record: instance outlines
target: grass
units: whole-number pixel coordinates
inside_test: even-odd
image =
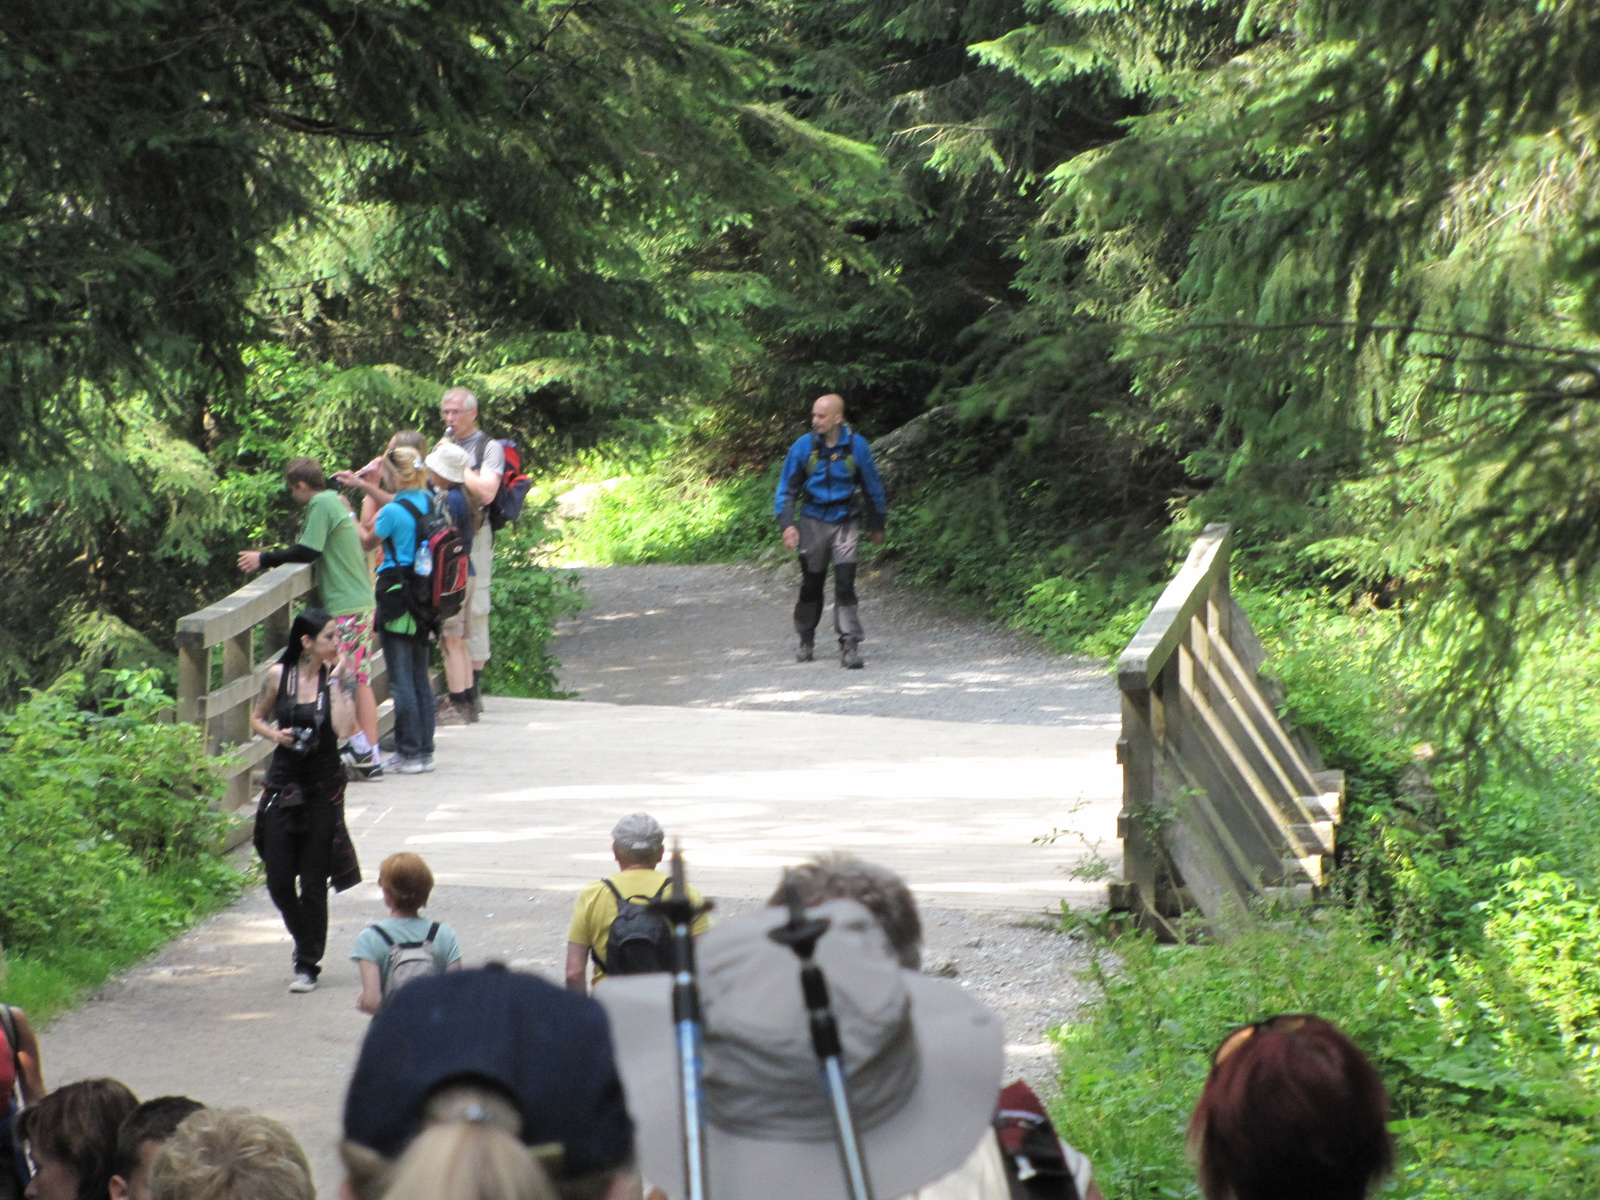
[[[87,944],[55,946],[5,954],[4,978],[0,980],[0,1001],[23,1009],[37,1025],[73,1007],[83,995],[100,986],[113,975],[143,960],[184,930],[225,907],[239,894],[251,876],[221,858],[200,864],[191,864],[141,878],[110,899],[116,913],[115,934]]]
[[[746,560],[777,544],[777,532],[771,509],[777,470],[717,479],[707,478],[669,446],[635,453],[614,450],[588,455],[543,483],[540,494],[551,499],[579,487],[588,493],[584,515],[561,521],[560,560],[585,565],[686,564]]]

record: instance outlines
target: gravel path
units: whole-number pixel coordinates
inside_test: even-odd
[[[714,565],[586,568],[579,571],[590,607],[562,624],[556,644],[563,685],[586,699],[628,704],[708,706],[987,723],[1116,728],[1120,718],[1119,696],[1109,672],[1099,662],[1052,655],[1038,644],[990,622],[954,615],[920,602],[881,571],[866,569],[858,585],[866,639],[861,648],[868,665],[861,671],[843,671],[831,651],[831,606],[818,633],[816,662],[795,664],[791,614],[798,584],[798,567],[787,559],[781,566]]]
[[[1041,725],[1114,730],[1120,721],[1119,696],[1110,673],[1098,662],[1055,655],[1011,630],[922,602],[884,571],[866,567],[858,584],[866,640],[862,646],[865,670],[843,670],[830,654],[831,585],[815,663],[795,664],[791,612],[799,580],[798,566],[786,559],[779,565],[613,566],[579,570],[589,607],[561,625],[556,644],[563,686],[584,699],[615,703],[737,708],[980,723]],[[1046,1030],[1070,1018],[1087,993],[1079,975],[1088,962],[1080,943],[1051,929],[1050,914],[1037,911],[986,913],[924,906],[926,969],[957,978],[1003,1015],[1010,1063],[1043,1091],[1055,1088]]]

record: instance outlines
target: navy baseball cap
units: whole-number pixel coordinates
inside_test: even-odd
[[[614,1061],[607,1015],[598,1003],[530,975],[495,969],[449,971],[411,982],[390,996],[370,1024],[345,1098],[344,1137],[392,1160],[422,1131],[425,1105],[442,1084],[479,1080],[503,1092],[522,1112],[522,1141],[532,1147],[558,1143],[564,1152],[556,1176],[573,1177],[621,1168],[632,1161],[633,1129]]]

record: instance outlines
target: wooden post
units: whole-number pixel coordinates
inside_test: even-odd
[[[223,641],[223,686],[250,675],[253,670],[253,628],[248,628]],[[249,713],[251,704],[247,701],[242,704],[236,704],[221,716],[221,728],[216,732],[231,748],[239,748],[250,739]],[[231,778],[223,809],[230,812],[238,808],[247,800],[250,789],[250,777],[248,772],[242,772]]]
[[[178,693],[177,720],[186,723],[199,723],[201,718],[201,700],[209,690],[210,660],[209,647],[202,645],[199,638],[191,638],[180,634],[178,641]]]

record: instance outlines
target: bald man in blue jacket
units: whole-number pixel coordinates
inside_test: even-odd
[[[844,424],[844,401],[838,394],[827,394],[814,401],[811,416],[812,431],[796,440],[788,452],[775,496],[775,509],[786,548],[799,551],[802,579],[799,598],[794,610],[794,623],[799,639],[796,661],[809,663],[814,657],[815,631],[821,618],[828,565],[833,563],[835,587],[834,615],[842,668],[859,669],[864,665],[858,648],[863,636],[855,585],[860,527],[864,520],[870,542],[882,543],[887,512],[886,496],[867,441]]]

